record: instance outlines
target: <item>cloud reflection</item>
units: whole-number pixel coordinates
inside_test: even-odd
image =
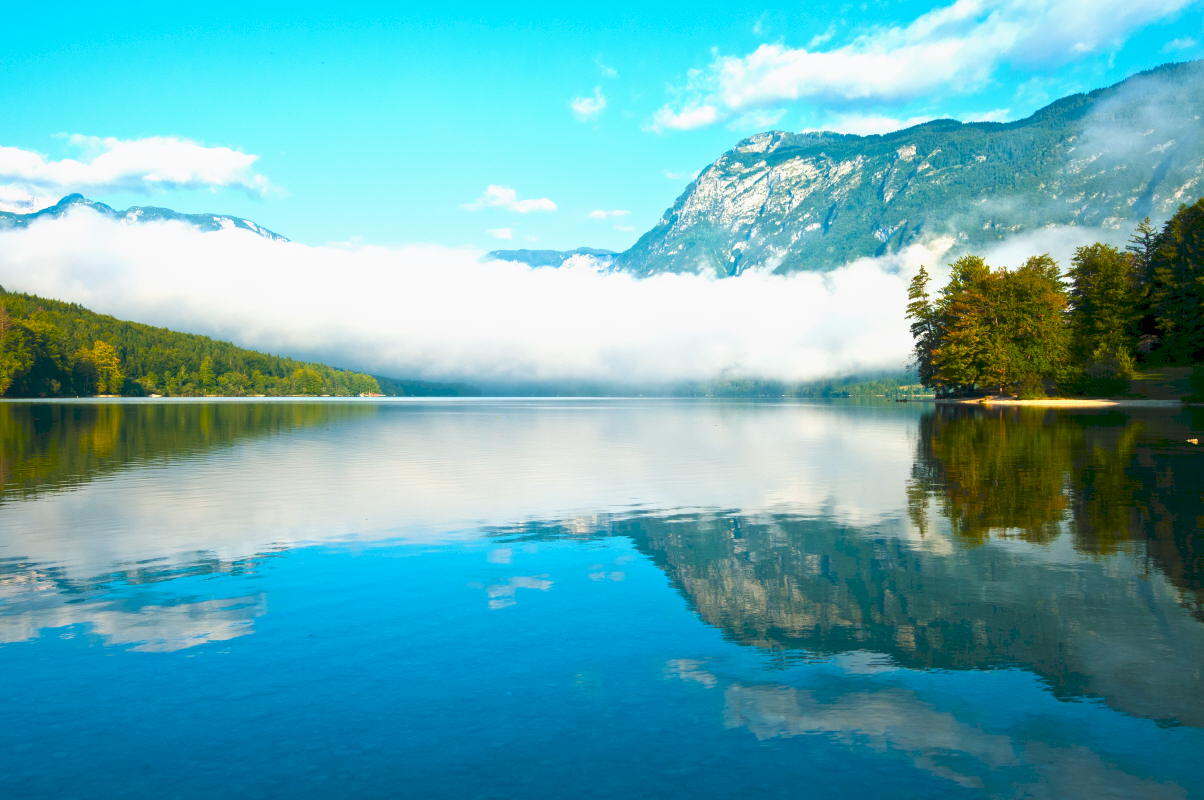
[[[708,670],[703,663],[686,659],[668,662],[666,675],[723,692],[723,720],[727,728],[744,729],[760,740],[823,735],[846,746],[898,753],[907,757],[915,767],[969,789],[985,790],[991,797],[1060,800],[1106,798],[1185,798],[1183,788],[1129,773],[1088,748],[1065,741],[1056,731],[1036,725],[1022,715],[1015,721],[1001,725],[960,717],[958,712],[937,708],[916,690],[894,685],[875,685],[851,674],[836,687],[826,687],[823,692],[770,681],[755,683],[722,677]]]

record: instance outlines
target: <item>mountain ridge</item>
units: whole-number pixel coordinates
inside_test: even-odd
[[[496,260],[522,263],[535,267],[560,267],[570,258],[581,255],[589,256],[598,259],[608,260],[619,254],[615,251],[588,247],[580,247],[570,250],[548,250],[528,249],[494,250],[486,253],[483,260]]]
[[[1009,122],[963,122],[937,119],[881,135],[767,131],[744,139],[701,172],[649,232],[613,260],[612,268],[642,275],[685,271],[729,277],[752,269],[783,273],[832,269],[859,257],[885,255],[935,235],[952,235],[961,249],[985,246],[1013,234],[1055,224],[1118,228],[1147,216],[1168,216],[1181,201],[1204,192],[1204,128],[1197,110],[1204,107],[1204,61],[1169,63],[1131,76],[1111,86],[1060,98],[1022,119]]]
[[[1204,61],[1169,62],[1108,86],[1059,98],[1021,119],[1005,122],[934,119],[882,134],[859,135],[825,131],[766,131],[745,138],[702,170],[654,225],[623,253],[595,256],[604,268],[644,276],[667,272],[692,272],[727,278],[751,270],[782,273],[831,270],[861,257],[881,257],[936,237],[951,236],[955,252],[987,247],[1012,235],[1058,225],[1121,230],[1145,217],[1168,218],[1181,203],[1204,193]],[[557,266],[578,251],[540,251],[539,261],[522,258],[523,251],[496,251],[533,266]]]
[[[62,217],[76,208],[84,207],[110,219],[130,222],[167,221],[181,221],[208,232],[230,229],[242,229],[272,241],[288,242],[289,239],[250,220],[230,215],[203,213],[184,213],[156,206],[135,206],[119,211],[104,203],[90,199],[77,192],[65,196],[53,205],[27,214],[0,211],[0,229],[23,228],[41,219]]]

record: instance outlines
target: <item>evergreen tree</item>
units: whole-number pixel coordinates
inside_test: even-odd
[[[929,275],[925,267],[921,266],[917,274],[910,282],[908,293],[909,304],[907,308],[907,317],[912,320],[910,327],[914,342],[914,356],[920,382],[930,386],[933,377],[932,352],[939,337],[937,326],[937,315],[928,292]]]
[[[1187,363],[1204,360],[1204,197],[1191,206],[1184,206],[1167,222],[1158,238],[1151,260],[1147,303],[1159,341],[1157,358],[1166,363]]]
[[[198,380],[202,392],[211,393],[217,390],[213,358],[210,356],[205,356],[200,363],[198,370]]]
[[[1148,282],[1151,272],[1151,263],[1157,244],[1158,234],[1148,215],[1137,225],[1134,234],[1130,236],[1126,251],[1130,254],[1133,261],[1137,279],[1143,283]]]

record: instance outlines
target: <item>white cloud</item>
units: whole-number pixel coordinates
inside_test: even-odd
[[[587,216],[591,219],[602,220],[612,218],[628,216],[631,212],[629,210],[619,209],[607,210],[600,209],[590,211]]]
[[[806,46],[807,50],[814,50],[830,42],[834,37],[836,32],[835,27],[829,26],[825,31],[812,37],[808,42]]]
[[[176,137],[154,137],[132,140],[74,134],[67,137],[68,144],[79,152],[82,157],[51,160],[39,153],[15,147],[0,147],[0,201],[20,210],[34,210],[31,206],[72,192],[95,193],[118,191],[150,192],[161,189],[238,187],[261,195],[271,187],[266,178],[253,169],[258,156],[226,147],[210,147]]]
[[[61,197],[63,193],[50,193],[28,186],[8,185],[0,184],[0,211],[13,212],[21,214],[26,214],[43,209],[57,202]]]
[[[903,118],[878,114],[850,113],[840,113],[827,116],[821,125],[809,128],[805,132],[828,131],[861,135],[885,134],[931,121],[934,117],[926,116],[918,116]],[[963,115],[960,121],[967,122],[1005,121],[1009,116],[1010,109],[1003,108]]]
[[[595,58],[594,62],[600,73],[604,78],[611,79],[617,78],[619,74],[618,70],[602,61],[601,58]]]
[[[669,170],[662,170],[661,173],[667,180],[677,181],[691,179],[693,178],[695,173]]]
[[[1161,48],[1161,52],[1166,53],[1188,50],[1197,47],[1199,43],[1194,37],[1179,37],[1168,42]]]
[[[667,106],[660,109],[655,113],[650,129],[659,132],[667,129],[674,130],[689,130],[708,126],[723,119],[717,106],[706,104],[688,107],[680,111],[674,111]]]
[[[493,237],[502,240],[512,240],[514,236],[514,228],[504,227],[502,228],[488,229],[487,233]]]
[[[883,134],[909,127],[928,121],[929,117],[916,117],[903,119],[882,115],[849,113],[835,115],[827,118],[822,126],[810,129],[808,131],[830,131],[861,135]]]
[[[972,113],[961,117],[962,122],[1001,122],[1006,121],[1012,116],[1010,108],[999,108],[981,112]]]
[[[605,109],[607,102],[600,86],[595,86],[592,96],[577,97],[570,101],[569,106],[578,120],[585,121],[595,118]]]
[[[204,233],[181,223],[120,224],[82,207],[63,217],[0,233],[0,286],[76,302],[118,317],[215,336],[247,346],[395,376],[435,379],[654,382],[745,376],[802,381],[851,371],[898,368],[907,360],[911,340],[903,314],[909,269],[940,263],[940,251],[916,247],[882,260],[862,259],[836,271],[778,276],[754,273],[722,280],[673,273],[642,279],[598,269],[592,259],[577,257],[560,269],[534,269],[512,262],[480,263],[481,251],[422,245],[388,248],[365,246],[311,246],[270,241],[241,230]]]
[[[512,187],[490,184],[478,199],[462,206],[465,210],[475,211],[487,208],[499,208],[518,213],[547,212],[557,210],[557,205],[551,200],[547,198],[541,198],[519,199],[516,190]]]
[[[776,126],[786,114],[786,109],[753,109],[737,116],[729,123],[728,127],[737,130],[753,129],[758,131],[762,131]]]
[[[1054,67],[1092,53],[1115,49],[1135,30],[1176,13],[1195,0],[958,0],[920,16],[906,26],[876,28],[837,48],[821,49],[827,42],[813,39],[808,47],[793,48],[780,44],[762,44],[746,56],[717,56],[707,69],[691,71],[679,101],[657,110],[650,126],[653,130],[696,128],[726,120],[751,109],[804,101],[819,106],[868,107],[971,90],[985,84],[1003,64],[1024,68]]]

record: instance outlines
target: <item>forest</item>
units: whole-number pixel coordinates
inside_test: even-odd
[[[104,395],[160,396],[354,396],[382,391],[375,377],[244,349],[227,342],[126,321],[95,313],[79,305],[0,290],[0,397],[62,397]]]
[[[1204,394],[1204,206],[1203,197],[1191,206],[1182,206],[1158,231],[1147,218],[1140,224],[1124,250],[1100,242],[1078,248],[1065,275],[1049,255],[1033,256],[1017,269],[991,267],[979,256],[967,255],[953,263],[949,282],[933,297],[929,291],[929,274],[923,268],[911,282],[907,312],[915,345],[914,358],[921,382],[945,397],[993,394],[1032,398],[1057,394],[1123,396],[1143,368],[1192,367],[1193,399]]]

